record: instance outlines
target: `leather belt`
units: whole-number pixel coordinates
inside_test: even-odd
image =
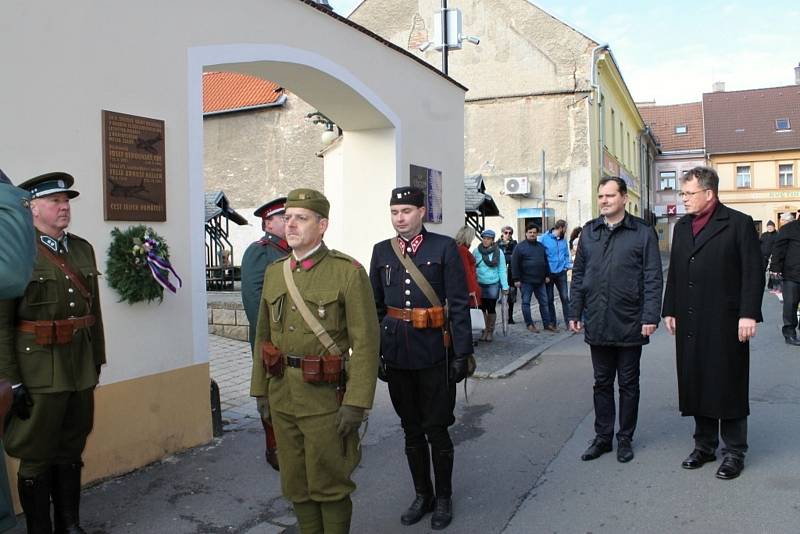
[[[302,356],[298,356],[286,354],[286,362],[287,366],[295,368],[301,368],[302,364],[303,358]]]
[[[67,325],[71,325],[74,331],[85,328],[88,328],[94,325],[96,320],[94,314],[85,316],[51,321],[32,321],[22,320],[17,323],[17,330],[21,332],[33,334],[37,333],[37,328],[59,328]]]
[[[425,308],[398,308],[387,306],[387,316],[407,322],[412,322],[413,318],[412,317],[414,310],[428,310]]]

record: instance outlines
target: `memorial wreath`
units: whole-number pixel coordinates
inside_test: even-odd
[[[111,232],[112,241],[108,249],[106,276],[109,285],[121,295],[120,302],[127,301],[131,304],[142,301],[150,302],[156,299],[163,302],[163,293],[164,287],[175,294],[176,288],[169,278],[171,272],[175,277],[180,288],[182,281],[170,264],[167,244],[153,229],[144,225],[135,225],[123,231],[115,227]]]

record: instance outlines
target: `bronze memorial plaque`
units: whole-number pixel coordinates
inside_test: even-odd
[[[103,156],[104,212],[105,220],[148,221],[166,221],[165,162],[165,124],[163,120],[155,119],[102,110],[103,134]]]

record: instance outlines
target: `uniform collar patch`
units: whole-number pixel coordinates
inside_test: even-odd
[[[68,240],[68,235],[65,233],[61,239],[56,239],[44,234],[40,236],[40,241],[51,250],[56,253],[66,253],[69,251]]]
[[[408,242],[400,236],[398,236],[398,241],[401,249],[404,255],[409,253],[415,255],[417,251],[424,239],[422,232]]]

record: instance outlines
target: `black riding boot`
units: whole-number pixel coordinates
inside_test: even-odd
[[[440,530],[446,528],[450,523],[452,519],[452,476],[454,457],[454,450],[433,450],[433,465],[435,478],[436,498],[435,506],[431,520],[431,528],[435,530]]]
[[[434,502],[433,489],[430,478],[430,459],[428,445],[426,443],[421,446],[415,447],[406,447],[406,454],[414,485],[416,496],[414,500],[407,510],[401,515],[401,523],[404,525],[411,525],[416,523],[421,520],[423,516],[433,510]]]
[[[20,500],[26,517],[27,531],[30,534],[51,534],[52,532],[50,513],[50,501],[51,479],[50,473],[45,473],[33,478],[18,478],[18,487]]]
[[[81,473],[82,463],[59,464],[52,466],[52,492],[55,529],[53,534],[85,534],[85,530],[79,526],[79,509],[81,486]]]

